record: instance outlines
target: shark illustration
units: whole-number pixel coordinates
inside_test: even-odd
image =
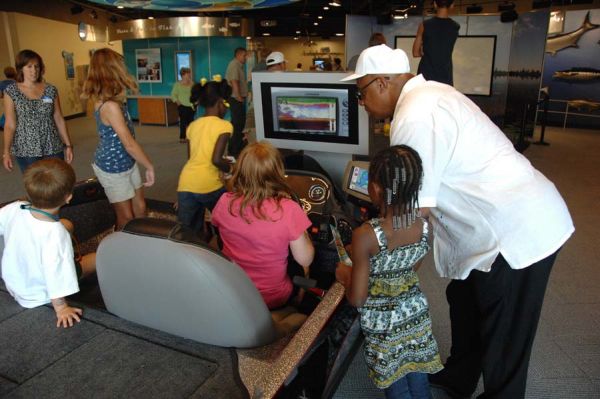
[[[569,82],[586,82],[594,80],[600,79],[600,70],[591,68],[572,68],[568,70],[558,71],[554,72],[552,78]]]
[[[581,110],[588,111],[588,112],[596,110],[600,110],[600,102],[581,99],[574,99],[576,100],[572,100],[568,101],[568,105],[569,107]]]
[[[590,20],[590,12],[588,11],[582,25],[577,30],[567,33],[560,34],[552,36],[547,39],[546,48],[545,52],[554,56],[557,52],[570,47],[578,48],[578,42],[581,36],[586,32],[600,27],[600,25],[591,23]]]

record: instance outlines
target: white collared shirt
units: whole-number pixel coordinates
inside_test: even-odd
[[[419,197],[419,206],[431,208],[434,237],[434,256],[437,270],[441,276],[457,279],[466,279],[472,269],[488,271],[500,252],[513,269],[524,268],[550,255],[560,248],[575,230],[565,203],[553,183],[534,168],[526,158],[517,152],[501,130],[469,99],[450,86],[426,80],[419,74],[405,84],[397,103],[391,128],[391,145],[405,144],[417,150],[423,161],[424,178]]]

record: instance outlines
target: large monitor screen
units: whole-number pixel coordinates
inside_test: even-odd
[[[275,117],[274,126],[275,130],[299,133],[307,132],[316,134],[333,135],[337,134],[337,118],[338,102],[336,97],[322,97],[296,96],[284,93],[283,95],[279,95],[275,94],[274,113]],[[277,92],[277,87],[272,91]]]
[[[263,83],[261,87],[262,97],[262,106],[265,138],[320,141],[324,142],[358,144],[358,124],[357,113],[349,113],[350,107],[358,105],[355,94],[357,87],[353,84],[339,85],[280,83]]]
[[[276,147],[281,148],[350,154],[368,154],[368,117],[363,108],[359,106],[356,96],[356,83],[339,82],[345,74],[320,72],[316,73],[281,73],[259,72],[252,75],[257,140],[264,139],[271,141]]]

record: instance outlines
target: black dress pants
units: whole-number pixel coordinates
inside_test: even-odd
[[[452,280],[446,291],[450,312],[452,341],[451,352],[443,370],[432,377],[432,381],[440,383],[465,396],[470,396],[475,390],[480,376],[483,372],[484,392],[479,398],[500,398],[513,399],[524,398],[529,361],[547,284],[551,270],[558,251],[546,258],[526,268],[517,270],[512,269],[500,253],[489,272],[472,271],[466,280]]]
[[[233,132],[229,142],[229,154],[237,158],[244,146],[243,137],[243,130],[245,126],[246,114],[245,105],[244,101],[240,102],[233,97],[230,97],[228,101],[230,105],[231,118],[231,122],[233,126]]]
[[[178,106],[179,124],[180,136],[180,140],[186,139],[186,132],[189,125],[194,119],[195,111],[192,107],[188,107],[181,105]]]

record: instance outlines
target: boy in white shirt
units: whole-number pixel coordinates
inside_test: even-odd
[[[17,201],[0,208],[0,236],[3,236],[5,246],[2,258],[2,276],[8,291],[22,307],[33,308],[51,302],[57,315],[57,327],[71,327],[75,321],[79,322],[82,310],[68,305],[64,297],[79,292],[78,275],[87,275],[95,270],[95,254],[83,257],[81,264],[75,262],[72,243],[69,232],[61,222],[58,215],[60,207],[70,201],[75,181],[75,173],[70,165],[59,159],[45,159],[32,164],[25,172],[23,178],[29,202]]]

